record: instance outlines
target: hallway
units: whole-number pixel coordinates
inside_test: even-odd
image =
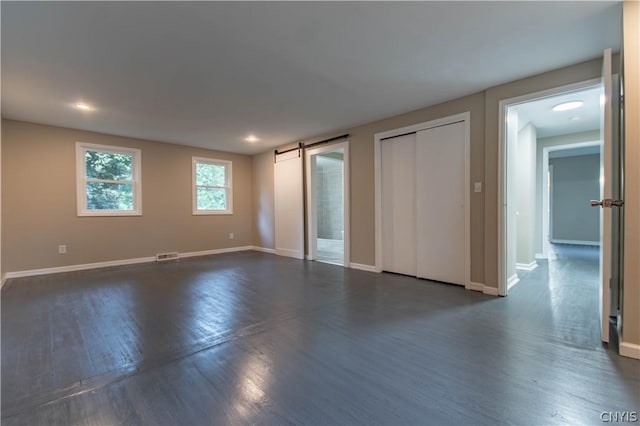
[[[568,344],[587,349],[601,348],[599,313],[599,248],[595,246],[584,246],[560,244],[549,244],[549,260],[538,260],[539,267],[530,272],[518,270],[519,281],[509,292],[509,307],[515,307],[520,313],[512,318],[513,324],[531,332],[547,334]]]

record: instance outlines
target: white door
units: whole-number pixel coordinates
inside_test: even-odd
[[[414,133],[381,141],[381,177],[382,253],[382,269],[386,271],[415,276],[417,275],[416,251],[416,163],[415,155],[416,151],[416,134]]]
[[[463,121],[417,132],[417,147],[416,151],[417,169],[416,203],[417,209],[417,277],[462,285],[465,285],[465,245],[465,139],[466,127]]]
[[[303,186],[303,164],[300,150],[296,149],[285,153],[276,155],[276,160],[274,168],[275,218],[275,246],[276,254],[300,259],[304,259],[304,241]]]
[[[601,116],[601,138],[602,142],[601,161],[601,200],[612,199],[613,155],[612,93],[611,48],[604,51],[602,71]],[[612,261],[611,257],[612,239],[612,213],[611,208],[602,207],[600,217],[600,304],[601,338],[602,342],[609,342],[610,291],[611,269]]]

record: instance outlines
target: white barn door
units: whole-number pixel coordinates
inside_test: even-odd
[[[276,155],[274,168],[275,218],[275,248],[276,254],[300,259],[304,259],[304,237],[303,172],[303,162],[300,148],[291,151]]]

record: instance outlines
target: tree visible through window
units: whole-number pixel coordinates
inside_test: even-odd
[[[92,151],[85,151],[87,186],[87,209],[92,210],[133,210],[132,155]],[[128,183],[115,183],[123,180]]]
[[[194,188],[194,214],[217,214],[224,213],[228,214],[232,213],[231,186],[231,162],[227,161],[207,159],[203,158],[193,158]]]
[[[78,208],[80,215],[118,215],[139,214],[139,165],[140,151],[133,149],[109,147],[85,144],[78,144],[78,167],[79,171]]]

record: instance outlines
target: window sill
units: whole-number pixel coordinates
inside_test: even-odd
[[[213,211],[207,210],[205,211],[201,210],[199,211],[194,211],[193,210],[192,215],[196,216],[217,215],[233,215],[233,211],[232,210],[218,211]]]
[[[134,212],[110,211],[92,211],[88,212],[78,212],[77,215],[79,217],[123,217],[138,216],[142,216],[142,212],[138,211]]]

